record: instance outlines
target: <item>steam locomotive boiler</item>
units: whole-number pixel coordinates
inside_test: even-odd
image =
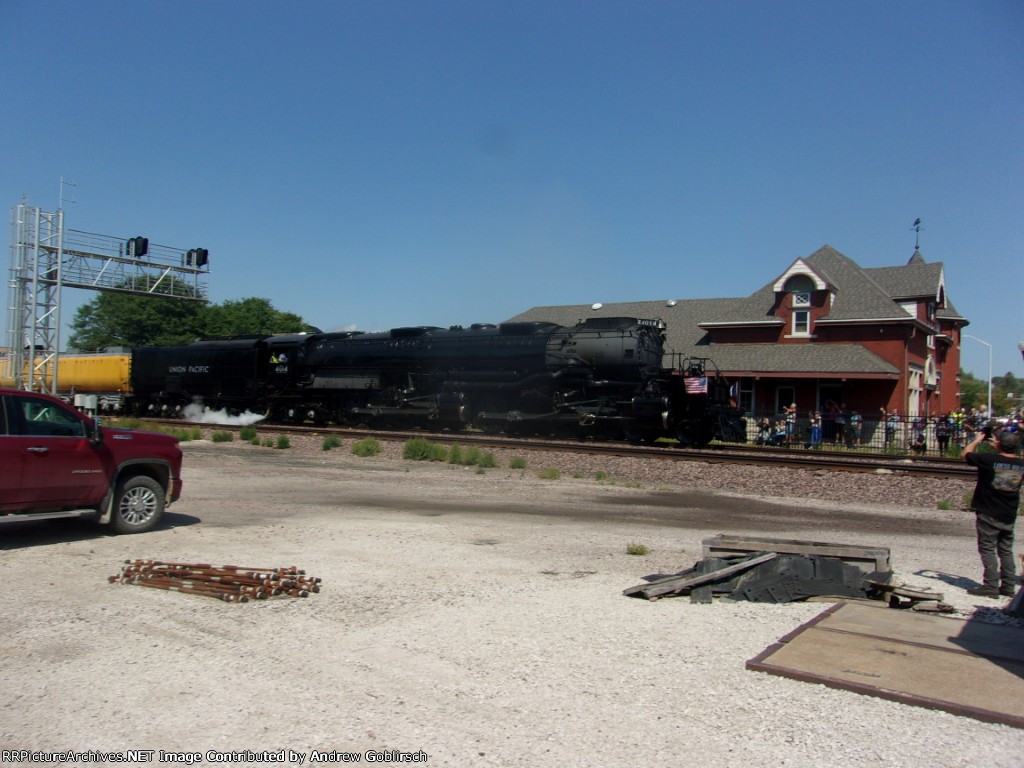
[[[703,445],[714,439],[745,440],[742,413],[729,405],[728,384],[719,376],[708,376],[703,361],[693,361],[684,369],[663,369],[664,325],[661,321],[626,318],[593,318],[570,328],[544,322],[489,324],[446,328],[419,326],[374,333],[316,333],[198,342],[180,347],[139,349],[133,357],[131,406],[134,413],[175,410],[197,400],[213,408],[266,412],[270,420],[398,427],[420,426],[455,430],[473,426],[488,432],[583,435],[651,440],[669,435],[687,444]]]

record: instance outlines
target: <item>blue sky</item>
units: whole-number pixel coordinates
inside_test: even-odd
[[[826,243],[865,267],[904,265],[914,250],[913,220],[923,219],[920,243],[925,260],[944,263],[949,297],[971,324],[966,331],[991,344],[993,373],[1024,374],[1018,343],[1024,339],[1024,4],[1017,2],[604,2],[238,1],[0,0],[0,66],[5,84],[0,131],[0,203],[57,209],[61,177],[69,181],[63,204],[66,227],[126,238],[141,234],[164,246],[209,248],[213,302],[259,296],[325,330],[498,322],[536,305],[748,295]],[[963,347],[965,369],[987,377],[989,349],[968,338]],[[64,316],[94,294],[69,290]]]

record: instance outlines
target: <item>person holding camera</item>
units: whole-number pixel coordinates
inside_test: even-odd
[[[884,432],[885,448],[889,448],[892,443],[899,425],[899,419],[895,408],[888,412],[883,406],[880,410],[882,415],[881,417],[884,422]]]
[[[1020,492],[1024,476],[1024,461],[1016,455],[1020,446],[1020,432],[1002,430],[996,433],[990,425],[976,431],[972,440],[962,451],[961,456],[968,464],[977,468],[977,478],[971,506],[976,514],[977,544],[983,567],[983,586],[966,590],[972,595],[986,597],[1013,596],[1015,592],[1016,571],[1013,556],[1014,530],[1020,499]],[[994,451],[981,452],[977,450],[983,442],[993,445]]]

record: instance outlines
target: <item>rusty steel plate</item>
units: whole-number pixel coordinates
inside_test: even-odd
[[[775,643],[745,665],[749,669],[851,691],[1024,729],[1024,629],[853,603],[838,603]]]

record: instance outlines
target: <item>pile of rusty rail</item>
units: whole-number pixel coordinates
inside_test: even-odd
[[[211,597],[227,602],[246,602],[280,596],[305,597],[320,591],[321,578],[306,575],[305,571],[293,566],[270,568],[173,562],[143,559],[125,560],[119,575],[107,577],[110,583],[130,584]]]

